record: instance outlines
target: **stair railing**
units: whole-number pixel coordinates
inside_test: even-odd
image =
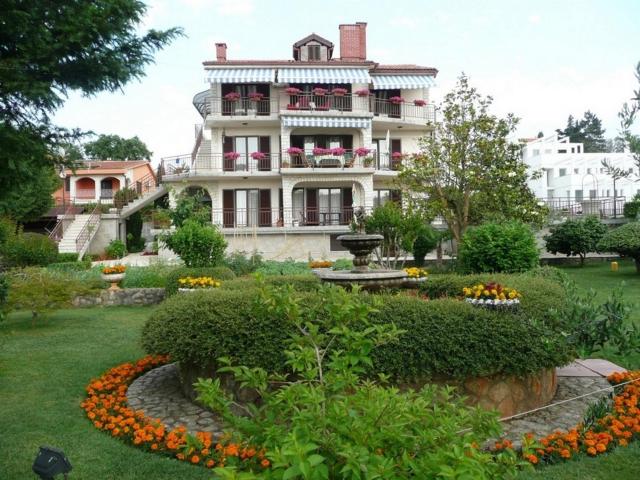
[[[96,228],[100,221],[101,215],[101,205],[99,200],[90,215],[87,221],[81,230],[76,238],[76,251],[79,254],[89,241],[93,232]]]
[[[48,237],[57,242],[61,240],[64,234],[64,224],[65,220],[72,220],[76,217],[74,212],[76,207],[77,206],[72,203],[67,206],[63,213],[63,218],[57,220],[55,227],[49,233]]]

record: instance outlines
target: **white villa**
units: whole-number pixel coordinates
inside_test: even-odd
[[[640,193],[640,183],[636,182],[640,178],[640,174],[631,153],[585,153],[581,143],[571,143],[568,137],[561,137],[557,135],[536,139],[528,142],[524,145],[522,154],[531,171],[541,171],[542,175],[539,179],[530,181],[530,187],[538,198],[546,202],[554,210],[570,210],[572,214],[590,213],[608,217],[613,214],[614,202],[616,206],[616,213],[621,214],[625,202],[630,200],[636,193]],[[615,187],[613,180],[607,173],[601,162],[606,159],[613,166],[631,172],[629,178],[617,180]]]
[[[429,93],[438,72],[433,68],[414,65],[382,65],[366,58],[366,23],[340,24],[340,56],[334,55],[334,43],[314,33],[293,44],[292,58],[287,60],[232,60],[227,58],[227,45],[216,43],[216,60],[203,62],[208,89],[194,96],[194,105],[204,122],[197,130],[193,153],[162,159],[162,181],[170,190],[172,203],[181,191],[200,191],[212,206],[212,222],[221,227],[231,250],[260,251],[268,258],[337,258],[345,255],[335,237],[348,231],[355,207],[369,209],[388,200],[399,200],[399,192],[393,188],[398,166],[409,154],[418,152],[418,138],[432,133],[435,121],[435,108],[429,101]]]

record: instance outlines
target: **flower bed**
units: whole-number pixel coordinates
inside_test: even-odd
[[[317,260],[309,262],[309,267],[313,269],[324,268],[330,268],[333,266],[333,262],[326,260]]]
[[[221,282],[211,277],[207,276],[195,277],[187,276],[178,280],[179,290],[185,289],[186,290],[209,289],[218,288],[221,286]]]
[[[473,286],[463,288],[463,293],[465,301],[473,305],[490,308],[515,307],[520,303],[521,294],[515,289],[503,286],[496,282],[488,282],[484,284],[482,283]]]
[[[187,433],[185,428],[181,427],[168,431],[162,423],[146,416],[140,411],[133,411],[127,404],[126,392],[128,387],[134,379],[153,368],[167,363],[168,356],[148,356],[134,363],[125,363],[111,369],[97,379],[93,379],[86,388],[87,397],[81,404],[88,418],[96,428],[107,432],[112,436],[146,450],[170,456],[193,464],[207,467],[238,466],[243,470],[260,471],[270,466],[270,461],[265,458],[265,452],[249,445],[234,443],[229,436],[215,440],[209,432],[197,432],[194,436]]]
[[[110,266],[106,266],[102,268],[102,274],[105,275],[114,275],[121,274],[125,273],[126,269],[126,266],[121,264],[116,264],[118,265]]]

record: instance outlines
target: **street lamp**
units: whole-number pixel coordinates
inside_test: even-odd
[[[54,477],[62,473],[67,480],[67,474],[71,471],[72,467],[68,459],[62,450],[46,446],[41,446],[31,469],[39,476],[41,480],[54,480]]]

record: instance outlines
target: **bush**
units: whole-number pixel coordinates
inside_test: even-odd
[[[415,266],[422,267],[424,264],[424,260],[427,254],[436,248],[440,237],[440,233],[430,226],[426,226],[419,230],[413,245],[413,254]]]
[[[224,288],[227,282],[236,278],[235,274],[227,267],[221,266],[219,267],[197,267],[199,268],[186,267],[172,268],[166,275],[165,287],[167,296],[177,293],[179,285],[178,280],[187,276],[196,277],[211,277],[222,282],[222,288]]]
[[[7,278],[5,274],[0,273],[0,320],[3,320],[7,309],[7,302],[9,290],[9,283]]]
[[[262,266],[263,262],[262,256],[255,250],[250,256],[245,251],[235,251],[226,257],[224,264],[228,267],[238,276],[243,276],[255,272],[258,268]]]
[[[374,355],[375,371],[388,373],[400,378],[445,376],[454,378],[502,373],[519,375],[564,364],[569,361],[572,353],[548,309],[563,306],[563,287],[546,279],[520,275],[517,283],[504,278],[496,279],[523,292],[522,305],[518,313],[497,312],[481,309],[450,298],[427,301],[406,295],[363,295],[367,300],[382,299],[378,312],[371,315],[375,323],[392,323],[405,331],[397,344],[386,346]],[[259,293],[254,279],[238,279],[224,282],[221,288],[214,291],[172,296],[153,313],[143,332],[143,344],[149,353],[170,354],[172,358],[200,367],[207,367],[221,356],[231,357],[239,364],[262,367],[271,371],[283,369],[285,341],[293,326],[284,320],[285,313],[264,316],[264,308],[251,309]],[[299,308],[327,315],[324,294],[315,278],[306,283],[307,291],[292,291],[286,294],[298,300]],[[282,280],[287,277],[267,277],[264,282]],[[280,284],[300,287],[300,284],[288,280]]]
[[[583,266],[587,254],[593,252],[597,251],[597,244],[607,232],[607,228],[596,216],[590,216],[583,219],[573,220],[569,220],[559,225],[551,227],[550,234],[544,237],[546,244],[546,250],[554,254],[559,253],[565,254],[568,256],[575,255],[579,255],[580,259],[580,265]]]
[[[17,235],[18,229],[16,222],[9,218],[10,217],[0,216],[0,248],[11,239]]]
[[[91,267],[91,260],[84,260],[82,261],[78,261],[60,262],[52,263],[47,266],[48,269],[60,272],[75,272],[89,270]]]
[[[533,232],[528,226],[519,222],[514,221],[502,223],[490,223],[469,229],[464,235],[460,244],[458,253],[460,266],[464,272],[472,273],[495,272],[503,272],[507,273],[527,271],[537,266],[539,261],[538,256],[538,250]]]
[[[120,284],[122,288],[165,288],[169,277],[175,268],[173,267],[161,265],[151,265],[153,266],[141,267],[129,266],[127,268],[125,277]]]
[[[171,218],[175,226],[179,228],[188,220],[204,225],[211,223],[211,210],[209,206],[203,203],[205,192],[201,189],[193,195],[187,191],[183,191],[178,197],[175,209],[171,211]]]
[[[623,209],[624,217],[633,220],[640,220],[640,193],[637,193],[630,202],[626,202]]]
[[[601,240],[598,244],[598,250],[604,252],[615,252],[622,256],[631,258],[635,261],[637,272],[640,273],[640,222],[634,221],[616,228],[608,232]]]
[[[70,253],[60,253],[59,252],[58,257],[56,262],[59,263],[76,262],[78,259],[78,254],[69,252]]]
[[[15,267],[36,266],[44,266],[57,261],[58,255],[58,249],[56,243],[51,239],[44,235],[35,233],[20,233],[9,238],[2,248],[2,253],[7,266]]]
[[[145,245],[145,240],[141,237],[143,224],[142,212],[138,211],[128,217],[126,221],[127,240],[126,245],[128,252],[139,252],[143,250]]]
[[[105,249],[105,253],[108,258],[113,259],[119,259],[124,257],[127,253],[126,247],[124,243],[120,240],[115,239],[110,241],[110,242]]]
[[[183,224],[175,232],[165,235],[163,239],[167,246],[177,254],[184,262],[189,267],[210,267],[220,265],[224,262],[224,254],[227,244],[224,237],[216,227],[211,225],[203,225],[194,220],[185,220]]]
[[[302,275],[311,273],[311,270],[307,262],[298,262],[291,259],[283,261],[275,261],[271,260],[263,262],[261,266],[255,271],[258,273],[265,276],[290,275]]]
[[[333,265],[332,270],[336,271],[347,270],[351,270],[354,268],[352,260],[344,258],[341,258],[336,260]]]

